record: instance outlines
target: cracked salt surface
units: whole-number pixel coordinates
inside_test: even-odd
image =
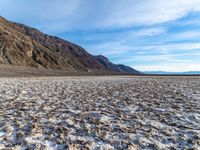
[[[42,149],[51,150],[78,149],[150,149],[200,149],[200,86],[200,78],[194,77],[162,77],[158,78],[152,77],[47,77],[45,78],[18,78],[0,79],[0,149]]]

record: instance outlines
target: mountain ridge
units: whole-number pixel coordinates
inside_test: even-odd
[[[76,71],[81,72],[105,71],[126,73],[139,74],[140,72],[131,68],[127,66],[117,65],[111,62],[104,56],[104,61],[108,65],[102,64],[102,58],[97,57],[90,54],[83,48],[71,42],[62,39],[58,37],[46,34],[38,30],[19,23],[11,22],[0,16],[0,64],[23,66],[38,68],[42,68],[54,70]],[[128,67],[131,70],[127,70]]]

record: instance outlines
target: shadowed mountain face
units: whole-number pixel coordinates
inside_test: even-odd
[[[129,67],[120,65],[116,65],[110,62],[106,57],[102,56],[94,56],[90,54],[85,50],[79,46],[67,41],[61,39],[57,37],[48,35],[41,32],[35,29],[26,26],[21,24],[10,22],[0,16],[0,64],[5,64],[22,66],[40,68],[50,69],[57,70],[74,71],[83,72],[104,71],[118,72],[125,73],[140,73]]]

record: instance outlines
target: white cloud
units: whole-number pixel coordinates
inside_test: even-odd
[[[129,37],[133,38],[134,37],[138,38],[139,37],[151,37],[159,35],[166,32],[166,29],[161,27],[156,27],[158,28],[147,28],[136,31],[130,32],[128,33]]]
[[[178,33],[173,33],[170,35],[168,36],[170,36],[169,39],[172,40],[177,40],[175,41],[180,40],[178,41],[183,40],[188,40],[189,39],[190,40],[194,38],[199,38],[200,36],[200,31],[186,31]]]
[[[200,50],[200,43],[176,43],[174,44],[164,44],[150,45],[142,46],[144,45],[137,46],[133,46],[132,49],[133,50],[150,51],[160,51],[158,52],[163,53],[177,51],[188,50],[186,51],[195,50]]]
[[[180,50],[200,50],[200,43],[183,43],[179,44],[174,44],[162,45],[156,46],[157,50],[164,51],[170,51],[177,50],[175,51]]]
[[[87,34],[87,36],[84,36],[83,39],[88,41],[91,40],[96,40],[103,41],[101,40],[108,41],[106,45],[110,45],[108,44],[110,43],[114,44],[110,41],[114,41],[114,43],[122,43],[128,41],[128,40],[132,40],[140,38],[145,38],[145,37],[149,38],[163,34],[167,32],[167,29],[163,27],[155,27],[150,28],[146,27],[147,28],[144,28],[136,30],[129,30],[125,31],[111,32],[113,33],[107,32],[99,33]]]
[[[150,45],[137,45],[139,46],[132,45],[128,44],[130,43],[111,42],[105,42],[107,43],[96,44],[88,46],[88,49],[91,50],[95,51],[95,55],[96,53],[100,53],[110,57],[113,57],[113,55],[120,55],[127,54],[132,52],[135,54],[139,53],[142,55],[146,54],[143,59],[152,58],[151,55],[152,51],[153,52],[156,54],[164,54],[165,56],[169,54],[173,54],[175,52],[179,52],[180,55],[182,55],[182,51],[187,51],[193,54],[195,50],[197,53],[200,49],[200,43],[190,43],[168,44]],[[162,60],[162,56],[157,56],[161,58]],[[200,55],[200,53],[195,54],[198,55]],[[137,57],[140,59],[138,56]],[[148,54],[150,55],[147,55]]]
[[[199,71],[200,65],[200,64],[190,63],[180,63],[176,64],[178,63],[171,64],[173,63],[168,63],[168,64],[152,65],[146,65],[134,66],[132,67],[141,71],[161,71],[174,72],[178,72],[193,71]]]
[[[134,1],[129,1],[125,3],[122,1],[115,4],[111,10],[113,11],[107,19],[106,24],[111,26],[116,25],[120,26],[141,25],[150,25],[160,23],[162,23],[175,20],[184,16],[191,12],[198,11],[200,10],[200,1],[198,0],[175,0],[171,1],[163,0],[147,0],[141,1],[138,0]]]
[[[121,56],[121,59],[117,61],[119,61],[119,63],[128,63],[137,62],[142,64],[143,63],[148,65],[153,63],[153,64],[162,63],[188,63],[195,63],[196,59],[200,56],[200,52],[194,52],[192,53],[180,53],[174,54],[172,53],[168,54],[164,54],[154,53],[156,54],[148,53],[140,55],[129,55]],[[188,57],[191,59],[182,59],[185,58]],[[193,58],[193,57],[195,57],[194,61]],[[149,64],[148,63],[149,61]]]
[[[101,54],[107,56],[122,55],[126,53],[132,49],[132,46],[124,45],[122,43],[118,42],[107,42],[109,43],[95,44],[88,47],[88,50],[92,50],[93,52],[93,54]]]

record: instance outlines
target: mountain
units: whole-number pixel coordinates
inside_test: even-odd
[[[63,70],[68,71],[87,72],[104,71],[124,73],[140,73],[127,66],[116,65],[112,63],[105,57],[94,56],[88,53],[86,50],[79,46],[70,42],[57,37],[45,34],[38,30],[27,26],[22,24],[11,22],[7,20],[0,16],[0,64],[12,65],[29,67],[50,69],[51,70]],[[106,62],[106,64],[103,63]]]
[[[119,65],[117,65],[117,66],[119,70],[119,72],[129,73],[134,74],[140,74],[143,72],[140,72],[128,66],[121,64]]]
[[[143,73],[150,74],[156,74],[160,75],[158,74],[163,75],[177,75],[175,74],[180,75],[200,75],[200,71],[195,71],[181,72],[171,72],[157,71],[147,71]]]
[[[130,67],[123,65],[116,65],[109,61],[105,56],[99,55],[97,56],[96,57],[96,58],[104,67],[109,69],[111,71],[126,73],[135,74],[140,74],[140,72]]]

